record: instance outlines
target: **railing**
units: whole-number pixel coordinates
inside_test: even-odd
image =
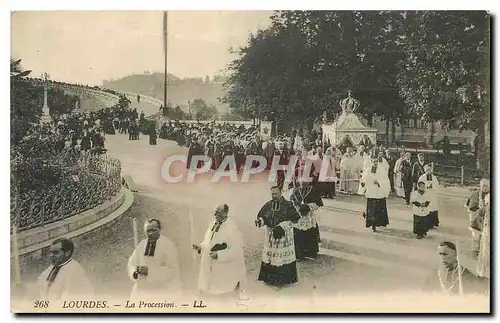
[[[55,186],[46,188],[42,190],[33,190],[23,194],[17,194],[15,187],[11,192],[11,229],[14,224],[21,231],[38,227],[57,221],[65,219],[93,208],[109,200],[121,190],[121,165],[119,161],[109,156],[101,155],[83,155],[78,161],[80,171],[70,176],[63,182]]]
[[[119,99],[119,95],[124,95],[130,100],[135,100],[139,94],[142,102],[146,102],[159,107],[164,104],[162,100],[136,93],[113,90],[102,88],[83,85],[60,82],[49,80],[48,85],[51,87],[75,91],[79,91],[81,93],[90,95],[101,99],[106,101],[108,106],[110,107],[118,103]],[[42,79],[38,78],[27,78],[25,79],[31,82],[43,86],[46,81]],[[112,91],[113,93],[109,93]]]
[[[136,93],[128,92],[120,92],[124,95],[130,100],[134,100],[138,97],[136,96],[139,95],[141,101],[149,103],[153,105],[157,105],[158,107],[159,108],[162,104],[163,106],[163,101],[159,99],[158,99],[148,96]]]
[[[476,169],[468,168],[463,166],[442,165],[444,164],[430,163],[434,173],[440,181],[446,181],[454,184],[469,185],[478,184],[483,175],[482,173]]]
[[[77,91],[81,93],[96,97],[105,101],[108,107],[110,107],[118,103],[119,99],[117,95],[107,92],[95,87],[58,82],[49,80],[48,85],[50,87],[58,88],[64,90]],[[45,80],[34,78],[25,78],[29,81],[38,85],[42,86],[45,84]]]

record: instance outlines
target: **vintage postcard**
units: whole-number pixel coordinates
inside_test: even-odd
[[[17,11],[11,13],[10,105],[11,121],[10,162],[11,311],[17,313],[424,313],[490,313],[490,106],[490,12],[484,11]]]

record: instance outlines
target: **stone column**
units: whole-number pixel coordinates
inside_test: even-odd
[[[43,123],[50,122],[51,120],[49,111],[48,100],[48,88],[49,78],[50,76],[46,73],[42,74],[42,78],[44,81],[44,100],[42,110],[41,122]]]

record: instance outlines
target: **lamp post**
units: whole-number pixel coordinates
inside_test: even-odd
[[[165,11],[163,13],[163,34],[164,56],[164,98],[163,103],[165,111],[167,110],[167,84],[168,80],[167,76],[168,70],[167,68],[168,62],[168,13],[169,12]]]

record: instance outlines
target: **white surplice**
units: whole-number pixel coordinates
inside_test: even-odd
[[[485,213],[485,218],[484,218],[482,231],[480,232],[479,251],[477,265],[476,270],[478,275],[482,277],[490,277],[490,210],[490,192],[485,197],[484,201]]]
[[[359,152],[355,155],[356,165],[358,172],[361,174],[365,168],[367,168],[369,164],[371,161],[370,156],[365,152],[364,151],[362,156]]]
[[[411,192],[410,199],[411,203],[416,202],[420,203],[420,206],[415,206],[417,205],[412,204],[412,210],[413,214],[421,217],[426,216],[428,215],[430,211],[431,211],[430,206],[432,203],[432,194],[428,191],[427,190],[422,194],[419,193],[418,190],[415,190]],[[426,202],[428,201],[431,203],[427,206],[424,206],[425,201]]]
[[[401,158],[397,159],[395,163],[394,170],[394,184],[396,192],[396,194],[400,197],[404,197],[405,195],[403,185],[401,169],[401,165],[403,160],[402,156]]]
[[[349,154],[345,153],[342,157],[340,164],[341,189],[342,190],[347,193],[356,193],[358,189],[358,184],[357,180],[359,179],[359,172],[358,161],[355,156],[350,156]]]
[[[200,245],[201,249],[201,258],[198,285],[199,291],[211,294],[220,294],[234,291],[239,283],[240,291],[244,287],[246,280],[246,269],[244,256],[242,235],[234,220],[227,218],[221,225],[217,232],[211,231],[215,226],[216,220],[212,221],[204,237],[204,239]],[[217,251],[217,259],[210,258],[210,250],[217,244],[224,244],[228,245],[226,249]]]
[[[431,175],[431,180],[427,180],[427,174],[422,174],[424,175],[421,175],[418,181],[423,181],[426,185],[426,191],[430,197],[430,201],[429,210],[430,212],[439,210],[438,209],[437,190],[439,187],[439,183],[436,176],[435,175]]]
[[[390,166],[386,158],[384,157],[382,157],[382,161],[379,161],[379,165],[383,166],[385,169],[388,175],[390,168]]]
[[[131,295],[131,300],[160,299],[167,299],[172,300],[180,295],[181,291],[181,284],[179,267],[177,250],[173,242],[161,235],[156,242],[154,256],[144,256],[148,240],[146,239],[142,240],[129,258],[127,267],[129,277],[134,283]],[[133,276],[137,266],[148,266],[148,275],[144,276],[140,275],[137,280]]]
[[[334,156],[326,155],[325,153],[324,158],[324,163],[323,162],[320,167],[324,167],[322,166],[326,167],[326,171],[322,171],[325,173],[323,174],[321,172],[321,168],[319,172],[320,176],[325,175],[324,179],[320,177],[320,181],[332,182],[334,186],[337,180],[337,172],[338,166],[337,161]]]
[[[59,301],[70,300],[93,299],[93,289],[84,269],[76,260],[71,259],[62,266],[53,282],[49,285],[47,279],[54,265],[50,265],[38,278],[36,284],[36,289],[37,293],[41,299],[46,300]]]
[[[295,138],[294,142],[293,149],[295,152],[302,151],[304,147],[302,138],[298,135]]]
[[[375,174],[371,172],[371,166],[364,169],[360,182],[366,184],[363,188],[360,184],[358,194],[363,195],[367,198],[372,199],[377,199],[388,198],[390,191],[390,182],[385,168],[379,164]],[[374,180],[378,181],[379,185],[373,184]]]
[[[320,174],[321,169],[324,156],[324,154],[322,159],[318,154],[317,154],[314,155],[310,157],[310,159],[312,161],[313,169],[313,176],[319,176]]]

